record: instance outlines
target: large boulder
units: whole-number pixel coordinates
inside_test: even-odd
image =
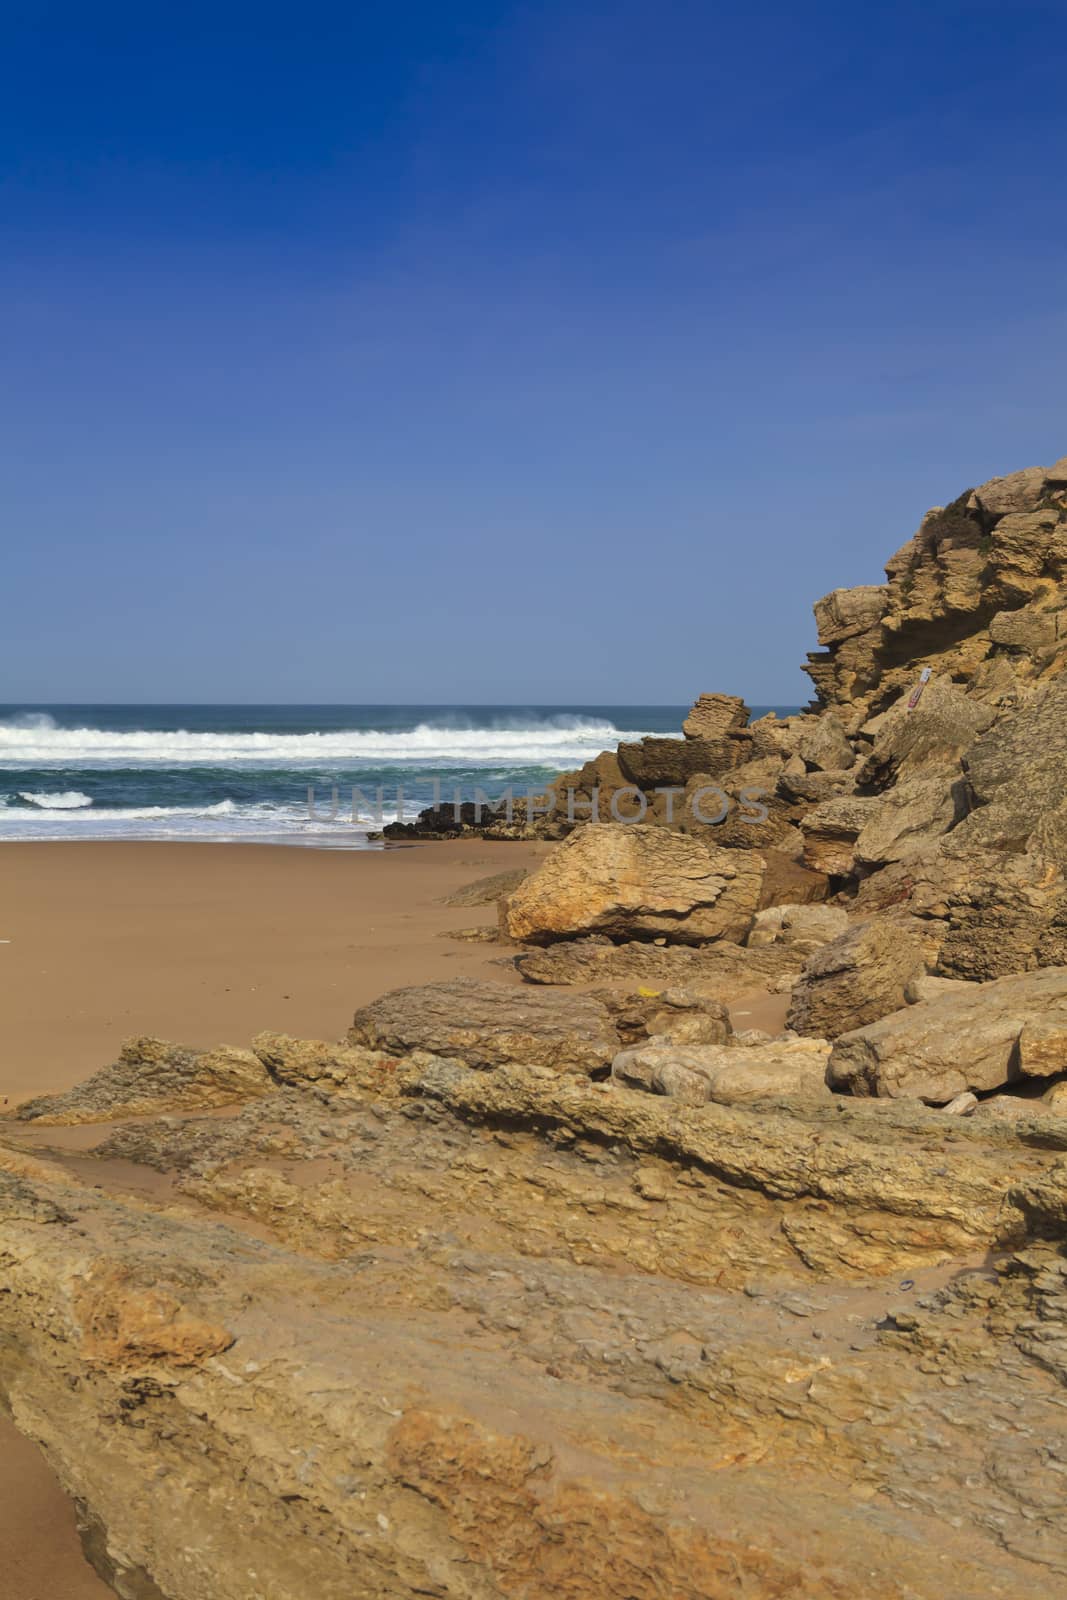
[[[781,761],[747,762],[730,774],[714,777],[708,772],[699,773],[686,782],[684,794],[673,798],[674,819],[681,830],[702,837],[717,848],[767,851],[773,849],[788,849],[795,832],[791,805],[775,793]],[[668,796],[659,795],[654,810],[662,817],[662,808],[671,803]]]
[[[879,624],[886,608],[888,593],[887,585],[868,585],[833,591],[815,604],[814,609],[819,642],[825,647],[858,636],[867,634]]]
[[[958,760],[969,747],[996,720],[998,710],[963,693],[948,677],[935,677],[924,685],[918,702],[911,705],[912,695],[902,695],[889,709],[864,725],[863,735],[873,741],[857,776],[859,783],[881,790],[898,779],[934,772],[950,772],[956,777]]]
[[[748,931],[760,900],[764,863],[756,851],[722,851],[696,837],[644,824],[626,825],[587,825],[577,830],[501,905],[501,931],[517,942],[546,943],[598,932],[620,939],[664,937],[681,943],[698,943],[723,938],[740,941]]]
[[[722,774],[747,761],[752,738],[746,729],[750,710],[740,697],[720,694],[701,694],[693,706],[682,725],[683,739],[651,735],[639,741],[620,743],[617,753],[618,762],[627,781],[647,792],[659,786],[682,785],[697,774]]]
[[[1062,871],[1042,857],[967,846],[957,829],[943,840],[903,860],[893,862],[860,884],[851,906],[856,916],[869,917],[902,910],[928,924],[932,938],[940,941],[935,969],[941,976],[982,981],[1038,967],[1067,964],[1067,888]]]
[[[743,1104],[774,1098],[827,1098],[826,1068],[831,1046],[823,1040],[793,1038],[742,1047],[667,1044],[654,1041],[619,1052],[612,1064],[612,1079],[620,1085],[675,1098],[687,1104]]]
[[[394,990],[357,1011],[347,1039],[351,1045],[364,1045],[396,1056],[420,1049],[442,1056],[459,1058],[473,1068],[490,1069],[509,1062],[538,1066],[560,1072],[597,1073],[607,1068],[618,1048],[619,1036],[605,1007],[590,996],[528,990],[466,978]]]
[[[942,975],[980,981],[998,978],[1040,966],[1057,966],[1067,962],[1064,918],[1067,913],[1067,887],[1061,867],[1041,856],[964,849],[953,834],[951,850],[945,851],[944,860],[952,864],[958,879],[946,895],[947,930],[940,949],[936,970]]]
[[[963,1091],[989,1091],[1028,1075],[1058,1073],[1067,1062],[1067,967],[1007,977],[937,996],[837,1038],[828,1069],[831,1086],[862,1096],[916,1097],[932,1104],[946,1104]]]
[[[825,873],[814,871],[800,860],[780,850],[769,848],[761,852],[765,863],[765,869],[760,899],[760,909],[786,904],[792,906],[826,901],[830,893],[830,883]]]
[[[966,807],[962,782],[945,774],[909,776],[878,797],[855,841],[854,862],[858,869],[877,868],[890,862],[906,859],[934,840],[950,832],[965,813]]]
[[[851,768],[855,761],[855,753],[839,719],[830,712],[823,716],[813,720],[803,733],[797,744],[797,752],[809,767],[822,771],[838,771]]]
[[[905,991],[909,981],[924,964],[926,946],[921,925],[907,921],[871,921],[858,922],[810,956],[792,993],[788,1022],[789,1028],[803,1035],[832,1038],[877,1019],[907,1004]]]

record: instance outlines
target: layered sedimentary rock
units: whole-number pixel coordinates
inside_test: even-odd
[[[118,1060],[64,1095],[39,1097],[23,1102],[15,1113],[20,1120],[67,1124],[98,1121],[105,1116],[157,1115],[163,1112],[226,1106],[270,1091],[273,1086],[262,1062],[249,1050],[222,1047],[207,1052],[149,1037],[137,1037],[124,1042]]]
[[[529,949],[516,957],[515,965],[522,977],[533,984],[572,985],[615,983],[668,987],[679,985],[700,987],[728,1000],[747,992],[784,982],[791,983],[799,976],[806,954],[799,948],[785,944],[747,949],[726,941],[704,946],[660,946],[642,941],[615,942],[605,937],[592,936]]]
[[[278,1087],[230,1114],[113,1124],[73,1176],[30,1125],[0,1142],[0,1386],[20,1427],[39,1440],[78,1506],[92,1556],[122,1594],[192,1600],[349,1600],[349,1596],[671,1597],[872,1595],[1019,1600],[1067,1583],[1063,1510],[1055,1464],[1067,1447],[1063,1412],[1065,1264],[1049,1237],[1067,1220],[1066,1125],[955,1121],[951,1164],[940,1113],[890,1105],[879,1114],[827,1098],[703,1107],[518,1064],[479,1070],[420,1054],[385,1061],[373,1051],[272,1037],[257,1044]],[[161,1206],[132,1197],[137,1172],[162,1174],[171,1186]]]
[[[1026,679],[1046,669],[1063,636],[1064,583],[1067,578],[1067,460],[1052,467],[1027,469],[964,492],[948,506],[928,512],[918,532],[886,565],[887,585],[833,593],[815,606],[821,652],[810,657],[807,669],[824,705],[841,708],[852,728],[913,684],[916,673],[925,667],[967,680],[1000,649],[1010,652],[1012,668]]]

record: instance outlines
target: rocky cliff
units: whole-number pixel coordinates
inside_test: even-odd
[[[885,584],[833,592],[815,605],[820,651],[810,656],[807,667],[822,706],[839,710],[852,733],[911,684],[923,667],[947,677],[996,704],[1003,704],[1020,689],[1060,669],[1067,646],[1067,465],[1066,456],[1051,468],[1032,467],[964,492],[949,505],[929,511],[916,534],[888,561]]]

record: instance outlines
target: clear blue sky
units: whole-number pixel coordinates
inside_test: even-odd
[[[0,700],[679,701],[716,688],[771,703],[805,696],[797,665],[814,642],[810,603],[830,587],[872,581],[927,507],[984,478],[1067,453],[1067,6],[1061,1],[716,4],[642,0],[400,4],[9,3],[0,24]]]

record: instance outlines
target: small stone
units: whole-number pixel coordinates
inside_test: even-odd
[[[667,1197],[667,1188],[661,1175],[657,1172],[645,1170],[640,1170],[634,1175],[634,1190],[644,1199],[654,1202],[664,1202]]]

